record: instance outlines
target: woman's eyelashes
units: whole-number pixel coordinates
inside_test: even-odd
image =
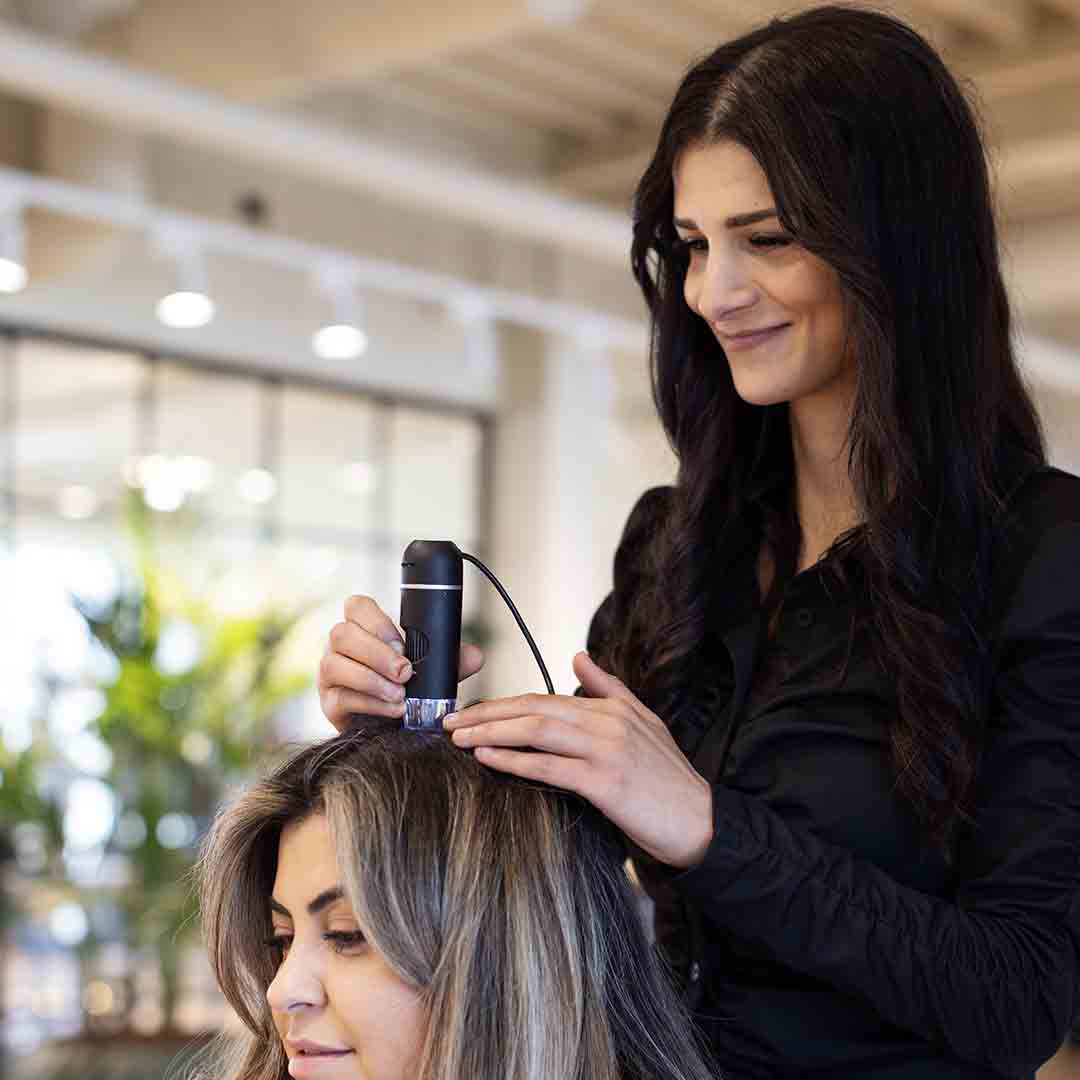
[[[793,238],[788,236],[777,234],[756,234],[748,237],[748,242],[751,247],[762,249],[782,247],[789,245]],[[672,243],[672,249],[675,253],[688,256],[693,253],[707,250],[707,242],[704,237],[695,237],[685,238],[679,237]]]
[[[341,953],[354,946],[363,944],[365,940],[363,933],[358,931],[336,931],[328,932],[322,935],[323,939],[329,943],[335,952]],[[267,938],[263,943],[277,958],[283,958],[294,935],[279,934]]]

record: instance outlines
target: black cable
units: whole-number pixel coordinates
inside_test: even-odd
[[[526,639],[541,670],[547,688],[547,692],[551,694],[555,693],[554,687],[539,651],[529,631],[510,597],[495,576],[480,560],[462,550],[461,557],[477,566],[488,578],[498,591],[509,608]]]

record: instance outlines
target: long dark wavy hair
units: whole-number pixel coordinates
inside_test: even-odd
[[[651,378],[654,401],[679,465],[672,508],[650,547],[651,569],[642,591],[619,619],[602,661],[662,715],[669,715],[702,667],[709,637],[744,612],[735,583],[752,582],[763,540],[774,558],[775,574],[762,606],[771,615],[796,567],[802,532],[794,506],[788,402],[756,407],[738,397],[722,346],[683,299],[687,259],[675,249],[673,169],[682,150],[731,139],[751,152],[768,178],[782,226],[839,276],[858,373],[846,450],[860,523],[837,538],[821,565],[843,583],[853,569],[864,579],[872,654],[895,685],[899,706],[889,735],[898,788],[924,822],[930,839],[950,862],[957,821],[969,822],[985,718],[979,701],[989,611],[991,525],[1004,504],[999,455],[1007,445],[1046,464],[1041,422],[1016,365],[984,147],[974,109],[931,45],[903,22],[866,8],[824,6],[775,20],[720,47],[691,67],[680,84],[635,195],[632,268],[652,316]]]

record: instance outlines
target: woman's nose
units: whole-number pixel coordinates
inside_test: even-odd
[[[753,305],[757,298],[758,292],[753,282],[748,276],[739,261],[710,251],[704,267],[699,276],[696,303],[691,305],[703,318],[712,323],[721,323],[734,313]]]
[[[273,1011],[287,1013],[303,1006],[317,1006],[325,1003],[325,996],[321,981],[316,972],[301,964],[294,950],[284,957],[267,991],[267,1001]]]

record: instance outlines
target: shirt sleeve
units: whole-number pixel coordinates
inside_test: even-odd
[[[1069,522],[1047,531],[1027,564],[997,638],[998,661],[992,681],[988,736],[981,764],[975,828],[970,843],[971,870],[950,902],[902,885],[875,865],[788,822],[759,800],[721,784],[713,787],[715,836],[701,863],[673,877],[675,888],[710,920],[769,950],[781,963],[827,982],[869,1003],[883,1018],[967,1060],[1009,1075],[1029,1074],[1058,1050],[1080,1008],[1080,524]]]

